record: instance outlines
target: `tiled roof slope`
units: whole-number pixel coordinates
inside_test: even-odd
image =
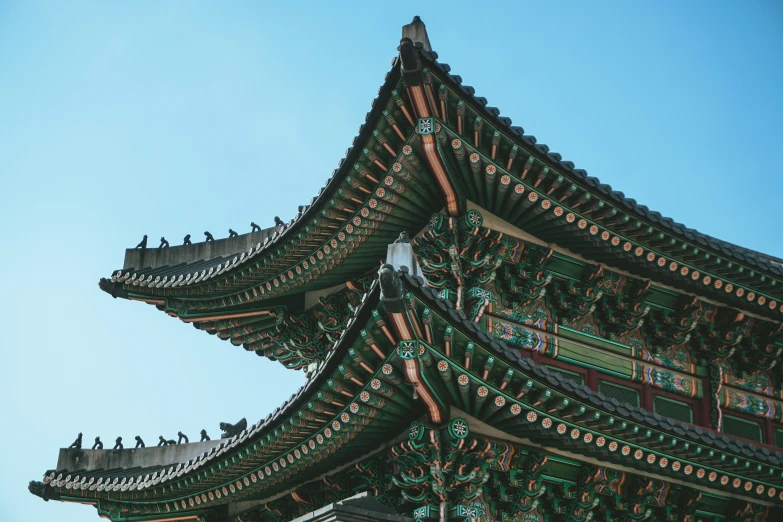
[[[778,276],[783,276],[783,260],[718,239],[690,228],[670,218],[666,217],[607,185],[600,182],[598,178],[588,175],[587,171],[576,168],[573,162],[563,160],[561,154],[550,151],[549,146],[538,142],[534,135],[526,135],[523,128],[512,124],[511,118],[500,115],[500,109],[489,106],[487,98],[476,96],[474,87],[463,85],[461,76],[451,74],[451,68],[448,64],[437,62],[438,54],[433,51],[427,51],[418,48],[427,65],[438,70],[449,82],[451,87],[456,89],[478,109],[482,112],[483,117],[517,137],[519,141],[532,149],[540,160],[569,173],[575,181],[585,188],[598,192],[651,224],[663,227],[682,238],[694,242],[717,253],[728,256],[740,262],[749,264],[756,268]]]
[[[566,394],[587,402],[614,415],[658,429],[722,451],[726,451],[752,458],[777,466],[783,465],[783,453],[763,446],[746,442],[732,436],[722,434],[654,413],[645,410],[627,403],[621,403],[585,386],[581,386],[535,362],[501,340],[493,338],[475,322],[470,320],[463,311],[455,310],[453,302],[440,298],[437,291],[423,284],[421,280],[402,274],[405,285],[434,310],[448,315],[448,320],[476,343],[490,349],[499,356],[514,363],[524,371]]]

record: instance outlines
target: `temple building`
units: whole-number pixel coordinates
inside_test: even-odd
[[[28,488],[42,499],[94,505],[99,516],[114,521],[278,522],[296,520],[481,521],[524,522],[641,521],[702,522],[783,520],[783,385],[777,360],[783,349],[783,261],[697,232],[624,196],[551,151],[481,98],[433,52],[423,22],[417,17],[403,28],[398,54],[352,147],[319,194],[289,222],[226,239],[160,248],[145,243],[126,252],[124,266],[99,283],[111,297],[136,300],[254,354],[306,373],[306,384],[265,418],[222,425],[224,438],[158,446],[91,449],[80,439]]]

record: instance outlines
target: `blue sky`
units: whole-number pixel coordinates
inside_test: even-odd
[[[122,265],[123,251],[148,234],[152,244],[163,234],[176,245],[187,232],[198,238],[205,229],[222,238],[230,227],[245,233],[251,220],[268,227],[276,214],[286,221],[316,194],[354,138],[395,54],[402,25],[421,14],[440,60],[526,131],[602,181],[691,228],[783,258],[779,215],[783,189],[778,157],[783,148],[783,71],[783,9],[779,2],[493,2],[480,7],[475,2],[297,3],[296,9],[251,2],[0,2],[0,205],[3,248],[0,257],[0,310],[2,426],[0,433],[0,521],[97,521],[93,508],[43,502],[27,493],[27,483],[55,465],[58,447],[68,446],[81,430],[86,440],[143,437],[149,442],[181,430],[193,438],[203,427],[216,436],[218,422],[262,419],[300,386],[304,377],[198,331],[143,304],[112,299],[98,289],[98,280]]]

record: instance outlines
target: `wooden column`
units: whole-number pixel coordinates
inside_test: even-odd
[[[598,391],[598,372],[593,368],[588,368],[587,375],[586,384],[590,389],[594,391]]]
[[[650,412],[654,412],[653,403],[652,388],[649,384],[645,384],[642,388],[641,403],[642,408]]]
[[[774,428],[772,420],[769,418],[765,418],[763,426],[764,436],[764,443],[770,445],[774,446],[775,444]]]
[[[711,421],[712,397],[712,390],[709,377],[705,377],[701,379],[702,382],[703,396],[699,403],[699,413],[698,417],[693,420],[702,427],[712,428]]]

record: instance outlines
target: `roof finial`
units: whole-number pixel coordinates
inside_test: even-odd
[[[424,23],[419,16],[414,16],[413,21],[409,24],[403,26],[402,31],[402,38],[410,38],[414,44],[421,44],[423,49],[426,51],[432,51],[425,24]]]

